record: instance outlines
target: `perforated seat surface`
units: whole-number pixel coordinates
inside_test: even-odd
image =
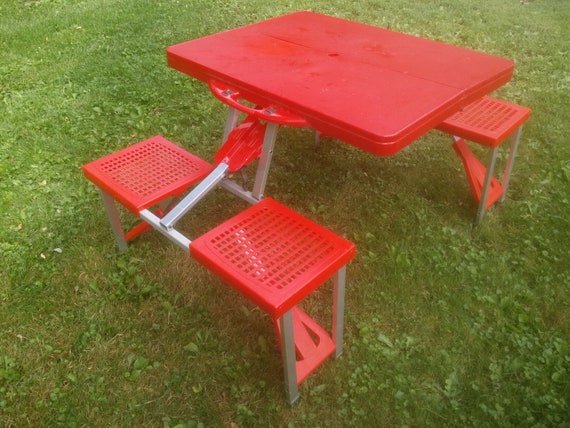
[[[211,270],[274,318],[280,317],[325,281],[355,256],[355,246],[350,242],[271,199],[266,198],[193,241],[190,245],[190,255]]]
[[[488,97],[484,97],[479,100],[467,106],[449,118],[436,128],[442,131],[486,146],[495,147],[500,144],[521,125],[530,117],[531,110],[525,107]]]
[[[133,145],[83,166],[84,175],[103,190],[111,195],[136,215],[143,209],[147,208],[170,196],[178,196],[191,185],[205,177],[213,169],[212,165],[160,136],[156,136]]]

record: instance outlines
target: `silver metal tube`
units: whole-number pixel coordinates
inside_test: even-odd
[[[259,200],[252,196],[252,192],[246,190],[236,182],[228,178],[226,178],[221,181],[220,185],[225,189],[244,200],[252,204],[259,202]]]
[[[221,163],[203,180],[185,197],[166,215],[159,221],[161,225],[168,230],[172,229],[175,223],[194,206],[201,199],[224,178],[228,169],[228,165],[224,163]]]
[[[299,397],[296,370],[296,359],[293,324],[293,310],[291,309],[282,316],[279,320],[281,332],[282,352],[285,380],[286,393],[289,404],[294,404]]]
[[[239,111],[232,107],[228,107],[228,111],[227,115],[224,129],[223,134],[222,144],[226,142],[232,130],[236,127],[239,115]]]
[[[117,245],[120,252],[125,251],[128,247],[127,240],[126,242],[124,231],[121,224],[120,219],[119,213],[115,204],[115,201],[113,197],[104,191],[100,189],[100,191],[107,214],[115,239]]]
[[[498,147],[495,147],[490,150],[489,159],[485,176],[479,205],[477,215],[475,221],[475,225],[479,225],[483,219],[486,209],[486,205],[492,179],[495,167],[498,149]]]
[[[515,132],[512,138],[513,138],[509,155],[505,168],[503,176],[502,183],[503,192],[498,202],[504,202],[510,181],[511,174],[514,161],[518,148],[523,126],[521,125]]]
[[[173,229],[169,230],[165,229],[160,223],[160,218],[158,217],[149,210],[145,209],[140,212],[141,218],[155,229],[165,236],[174,243],[178,245],[188,253],[189,253],[191,240],[179,232]]]
[[[264,190],[267,182],[271,160],[273,153],[276,138],[279,125],[274,123],[268,123],[265,132],[262,152],[258,164],[253,191],[252,190],[253,197],[259,200],[263,198]]]

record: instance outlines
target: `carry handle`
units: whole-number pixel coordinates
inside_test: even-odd
[[[304,127],[308,126],[306,120],[293,114],[282,108],[274,106],[262,107],[263,106],[250,107],[240,102],[242,99],[240,92],[229,88],[218,82],[210,81],[209,88],[215,97],[232,107],[242,112],[252,116],[258,119],[282,125]]]

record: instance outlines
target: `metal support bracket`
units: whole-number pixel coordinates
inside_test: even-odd
[[[189,254],[191,240],[179,232],[173,229],[168,230],[163,227],[160,222],[160,218],[155,215],[147,209],[140,211],[140,217],[146,222],[151,225],[154,229],[158,231],[184,250]]]
[[[258,200],[262,199],[268,177],[270,165],[276,139],[278,128],[279,130],[279,125],[275,123],[268,123],[265,132],[263,146],[256,173],[255,181],[252,193],[253,197]]]
[[[193,207],[227,175],[228,165],[224,163],[220,163],[217,167],[184,198],[166,215],[159,221],[161,225],[168,230],[172,229],[175,223]]]

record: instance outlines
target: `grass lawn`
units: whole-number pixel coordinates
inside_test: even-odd
[[[0,427],[45,426],[191,427],[196,426],[435,426],[570,427],[570,256],[570,130],[570,2],[566,0],[391,0],[270,2],[258,0],[2,0],[0,8]],[[489,211],[480,227],[472,228],[475,208],[461,164],[451,148],[449,136],[433,131],[395,157],[377,158],[329,138],[316,150],[308,130],[284,128],[279,133],[267,194],[357,243],[358,254],[348,269],[345,352],[341,360],[328,362],[300,386],[301,401],[293,407],[285,403],[278,347],[270,320],[156,232],[139,237],[124,254],[117,252],[97,190],[83,177],[80,165],[158,133],[210,160],[221,137],[226,110],[201,83],[167,67],[164,48],[176,43],[304,8],[512,58],[516,63],[515,76],[494,95],[534,110],[525,128],[507,201]],[[193,236],[243,208],[243,203],[223,192],[216,192],[183,222]],[[320,320],[330,317],[330,287],[324,287],[307,302]]]

